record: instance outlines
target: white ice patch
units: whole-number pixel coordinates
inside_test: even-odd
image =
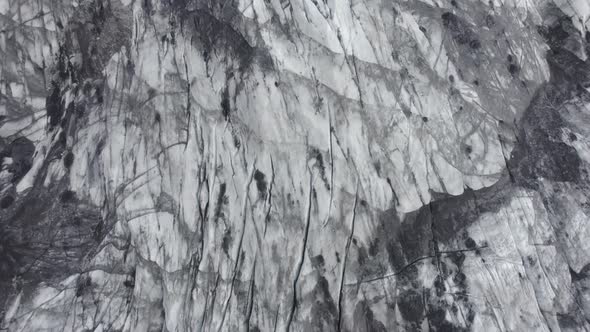
[[[162,212],[146,212],[146,214],[141,216],[136,217],[128,221],[132,241],[141,256],[145,259],[152,261],[165,270],[169,272],[173,272],[182,268],[186,262],[188,255],[188,244],[178,228],[178,223],[170,213]]]

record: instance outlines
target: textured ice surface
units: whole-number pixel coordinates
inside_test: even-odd
[[[0,293],[3,330],[24,331],[577,331],[590,329],[590,176],[590,4],[584,0],[397,0],[393,1],[237,0],[0,0]]]

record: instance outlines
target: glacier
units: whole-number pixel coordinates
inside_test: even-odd
[[[0,0],[0,330],[15,331],[590,331],[590,3],[585,0],[228,0]]]

